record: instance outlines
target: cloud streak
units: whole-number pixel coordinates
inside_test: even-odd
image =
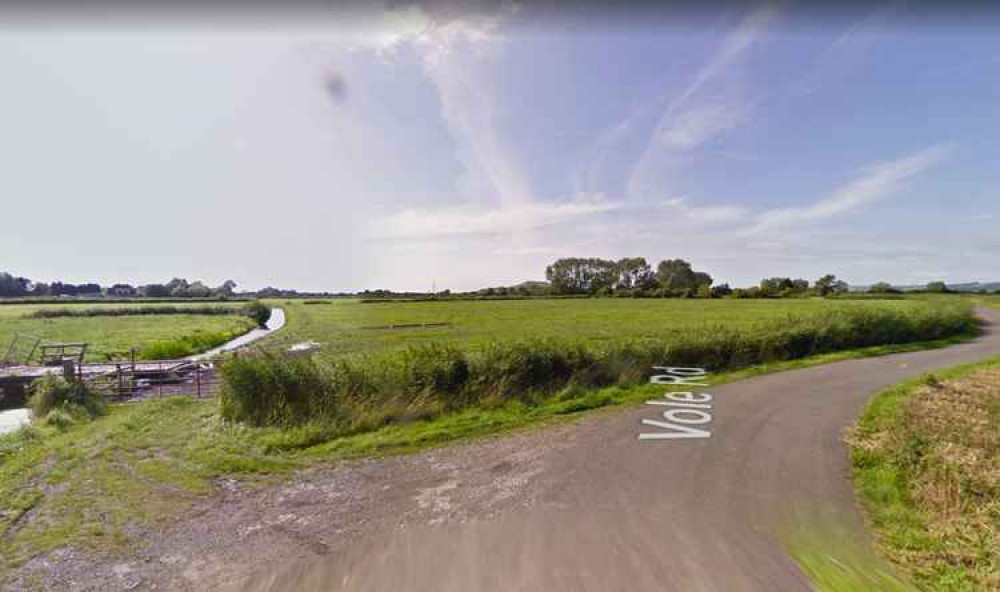
[[[368,235],[373,238],[390,239],[423,238],[437,238],[467,235],[485,235],[512,234],[545,227],[567,223],[588,216],[615,211],[622,207],[621,203],[598,199],[553,203],[538,202],[492,208],[463,206],[434,209],[406,209],[381,218],[369,226]]]
[[[715,137],[745,122],[749,111],[746,101],[731,91],[724,89],[708,94],[704,91],[742,59],[748,50],[755,44],[778,15],[777,5],[766,4],[750,12],[724,40],[712,58],[698,72],[692,81],[669,105],[658,121],[643,152],[634,165],[628,179],[626,191],[630,197],[643,197],[656,190],[663,162],[667,157],[693,150]]]
[[[753,234],[783,230],[800,224],[812,222],[843,214],[869,204],[899,189],[902,183],[909,178],[932,168],[944,161],[951,150],[949,146],[934,146],[894,160],[863,169],[863,174],[826,197],[810,205],[802,207],[780,208],[766,211],[758,215],[756,225],[749,231]]]

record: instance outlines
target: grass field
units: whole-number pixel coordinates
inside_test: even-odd
[[[889,389],[875,396],[848,440],[852,448],[857,492],[869,514],[881,550],[886,556],[909,572],[922,590],[959,592],[1000,589],[1000,359],[933,374]]]
[[[141,531],[159,528],[196,505],[201,497],[218,494],[217,477],[226,476],[248,481],[270,480],[292,470],[309,467],[335,459],[414,450],[462,438],[502,432],[537,423],[561,421],[587,411],[644,400],[660,386],[634,385],[587,389],[571,385],[550,396],[491,400],[487,405],[461,407],[428,420],[417,418],[345,433],[342,426],[319,423],[293,426],[251,428],[221,420],[219,401],[181,398],[111,406],[107,417],[65,425],[40,423],[0,440],[0,574],[47,550],[65,546],[96,551],[122,551],[142,544]],[[692,301],[583,300],[577,301],[509,301],[363,305],[353,300],[313,305],[272,301],[287,310],[288,326],[268,339],[285,343],[313,340],[326,344],[321,359],[337,359],[348,353],[391,355],[399,348],[420,343],[451,343],[477,351],[493,340],[515,341],[533,337],[576,339],[597,347],[623,339],[668,336],[673,340],[710,335],[719,327],[744,328],[751,337],[755,326],[847,308],[861,307],[918,310],[925,304],[903,301],[869,302],[788,301]],[[839,359],[926,347],[931,344],[897,344],[834,352],[799,360],[762,364],[734,372],[714,374],[715,383],[758,373],[800,367]],[[363,327],[422,322],[453,324],[443,329],[367,329]],[[145,316],[108,319],[55,319],[59,321],[149,321]],[[198,317],[199,322],[214,322],[217,317]]]
[[[218,316],[190,315],[95,317],[65,317],[48,319],[28,318],[33,312],[54,308],[87,310],[103,308],[116,309],[145,306],[140,304],[117,303],[109,304],[61,304],[55,305],[29,304],[0,306],[0,356],[4,353],[8,344],[16,334],[28,335],[49,341],[88,342],[87,361],[103,361],[109,356],[125,357],[130,347],[148,348],[156,344],[181,342],[195,335],[234,336],[254,328],[255,323],[246,317],[233,315]],[[173,304],[178,307],[204,307],[205,303]]]
[[[442,301],[436,302],[362,304],[356,300],[337,300],[327,304],[306,305],[303,301],[269,301],[270,305],[285,308],[288,318],[286,328],[268,340],[278,345],[311,340],[320,342],[322,356],[335,357],[345,354],[378,352],[429,343],[456,345],[463,349],[478,350],[490,342],[542,338],[570,339],[592,345],[629,339],[667,339],[714,327],[749,328],[757,324],[795,317],[807,317],[829,311],[874,307],[898,310],[912,309],[922,304],[914,300],[840,301],[816,299],[754,300],[601,299],[565,299],[553,300]],[[388,328],[392,325],[443,324],[445,326]]]

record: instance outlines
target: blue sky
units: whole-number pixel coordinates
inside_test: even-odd
[[[996,150],[1000,133],[1000,42],[993,13],[964,19],[917,15],[898,4],[821,15],[789,5],[759,5],[692,13],[660,13],[649,19],[607,18],[505,5],[485,12],[422,6],[371,9],[335,19],[209,29],[180,24],[158,27],[77,22],[46,28],[30,22],[0,30],[0,66],[7,90],[0,97],[2,235],[0,268],[41,279],[149,282],[180,275],[216,282],[231,277],[248,288],[272,284],[318,290],[472,288],[542,278],[546,263],[560,256],[687,258],[719,280],[745,286],[771,274],[814,278],[832,272],[858,285],[881,280],[906,283],[1000,279]]]

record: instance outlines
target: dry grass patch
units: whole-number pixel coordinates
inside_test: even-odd
[[[858,488],[870,513],[882,548],[889,557],[912,573],[920,586],[932,590],[1000,590],[1000,363],[950,379],[931,377],[887,391],[875,399],[851,437]]]

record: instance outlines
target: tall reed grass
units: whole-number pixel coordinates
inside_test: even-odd
[[[623,340],[596,347],[568,340],[530,340],[492,343],[477,353],[446,345],[424,345],[397,352],[366,355],[325,362],[265,353],[243,357],[223,365],[222,417],[256,426],[293,426],[321,423],[346,433],[373,429],[389,423],[428,417],[471,406],[493,406],[516,400],[531,406],[569,386],[574,391],[616,385],[633,385],[647,380],[653,365],[695,366],[715,370],[733,369],[757,364],[795,359],[838,350],[940,339],[978,331],[978,322],[967,303],[921,304],[899,309],[859,307],[759,323],[748,327],[711,326],[661,339]]]

